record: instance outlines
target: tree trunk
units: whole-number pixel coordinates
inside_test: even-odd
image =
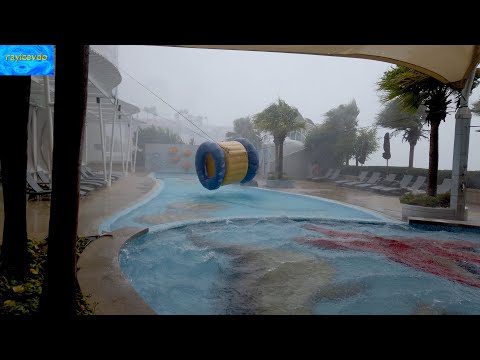
[[[413,168],[414,155],[416,143],[411,142],[409,145],[410,145],[409,160],[409,168]]]
[[[355,158],[356,165],[354,166],[358,167],[358,157],[355,157]]]
[[[346,157],[345,163],[347,167],[348,165],[349,167],[349,157]]]
[[[438,141],[440,120],[435,119],[431,119],[430,122],[431,131],[430,132],[430,138],[429,161],[429,167],[427,189],[427,194],[430,196],[436,196],[437,190],[438,163]]]
[[[42,312],[52,315],[67,316],[75,315],[76,301],[76,249],[79,199],[79,169],[81,157],[80,151],[86,111],[88,72],[89,46],[74,44],[63,44],[56,47],[55,114],[52,186],[53,190],[51,203],[46,274],[42,300]]]
[[[277,177],[278,179],[279,165],[279,143],[278,139],[274,138],[275,152],[275,174]]]
[[[26,212],[26,179],[27,157],[28,122],[30,96],[31,76],[0,76],[0,98],[2,102],[2,125],[0,144],[0,152],[4,208],[4,220],[3,239],[1,255],[5,266],[13,268],[15,272],[22,273],[28,265]]]
[[[282,140],[279,144],[279,160],[278,173],[277,177],[279,180],[283,178],[283,147],[284,143]]]

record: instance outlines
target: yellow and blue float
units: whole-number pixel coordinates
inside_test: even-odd
[[[245,138],[238,138],[233,141],[229,141],[217,143],[210,141],[205,142],[199,146],[196,153],[195,162],[196,170],[199,181],[207,190],[215,190],[222,186],[237,183],[247,183],[255,177],[259,166],[259,160],[258,153],[253,144]]]

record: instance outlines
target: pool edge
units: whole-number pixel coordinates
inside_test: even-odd
[[[88,246],[81,255],[78,262],[79,269],[77,274],[78,282],[83,294],[87,297],[88,301],[95,309],[95,315],[157,315],[155,311],[148,305],[136,291],[130,282],[125,276],[121,270],[119,259],[120,250],[125,242],[139,237],[148,233],[148,228],[123,228],[112,232],[112,237],[106,237],[98,239]]]

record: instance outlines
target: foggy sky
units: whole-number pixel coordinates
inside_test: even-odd
[[[233,120],[258,113],[280,97],[290,105],[298,108],[302,115],[318,123],[322,122],[326,111],[355,99],[360,110],[359,127],[372,125],[382,106],[375,86],[383,73],[394,65],[370,60],[308,55],[162,47],[130,46],[119,46],[119,66],[177,109],[188,109],[191,114],[208,117],[208,124],[232,126]],[[123,73],[119,97],[140,107],[155,105],[160,115],[173,119],[173,111]],[[451,169],[452,161],[455,118],[453,111],[440,126],[439,169]],[[401,142],[401,134],[391,140],[391,166],[408,166],[409,145]],[[469,170],[480,170],[480,155],[478,149],[480,134],[473,127],[470,139]],[[421,140],[415,148],[414,167],[428,168],[429,140]],[[365,165],[385,165],[386,161],[382,157],[383,135],[391,130],[378,128],[380,149],[366,161]],[[480,91],[475,89],[470,103],[479,99]],[[480,125],[480,117],[473,115],[472,125]]]

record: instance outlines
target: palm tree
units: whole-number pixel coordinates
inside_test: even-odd
[[[233,121],[234,127],[233,132],[226,132],[226,139],[231,142],[237,138],[245,138],[253,144],[258,151],[262,144],[262,138],[259,133],[259,132],[254,129],[251,119],[248,117],[244,118],[240,118]]]
[[[4,206],[4,224],[1,257],[3,265],[18,273],[22,273],[28,266],[26,213],[26,199],[25,195],[27,159],[27,130],[29,110],[31,76],[0,76],[0,98],[3,103],[2,128],[0,142],[0,153]]]
[[[278,102],[271,105],[258,114],[254,116],[253,123],[255,128],[259,131],[268,132],[273,136],[275,147],[275,153],[276,175],[277,179],[282,179],[283,173],[283,145],[288,133],[292,131],[302,129],[306,126],[305,121],[296,108],[290,106],[283,100],[279,99]]]
[[[417,142],[422,138],[426,138],[428,137],[424,134],[428,132],[422,128],[424,123],[426,115],[424,106],[420,106],[417,111],[413,114],[402,110],[401,106],[397,100],[394,100],[387,103],[380,113],[377,116],[376,121],[376,125],[385,128],[391,129],[395,130],[390,134],[394,136],[399,132],[403,132],[402,142],[404,141],[408,142],[410,146],[409,161],[409,168],[413,168],[414,153]]]
[[[430,136],[429,165],[427,192],[429,196],[436,196],[438,168],[438,136],[440,123],[445,120],[448,108],[451,104],[453,100],[452,95],[457,96],[457,107],[458,105],[458,97],[462,95],[459,91],[427,75],[406,67],[398,66],[384,73],[378,84],[378,89],[383,92],[382,101],[387,102],[396,99],[402,110],[412,113],[417,112],[420,106],[424,105],[426,109],[426,115],[425,120],[431,127]],[[477,81],[475,81],[472,89],[477,85]]]

